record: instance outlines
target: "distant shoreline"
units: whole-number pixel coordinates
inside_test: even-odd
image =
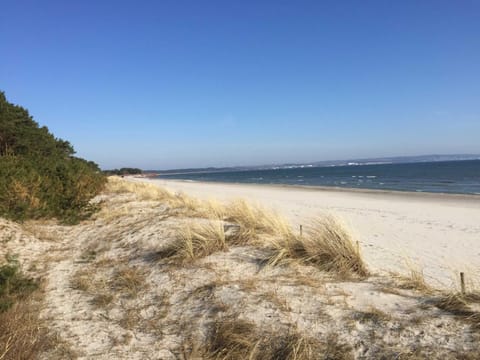
[[[210,185],[218,184],[219,185],[224,185],[258,187],[285,189],[296,189],[315,192],[334,192],[351,193],[377,195],[386,195],[406,197],[410,196],[418,198],[432,198],[440,197],[443,199],[460,199],[476,201],[480,201],[480,194],[451,193],[439,192],[417,191],[417,192],[405,190],[387,190],[379,189],[359,188],[332,186],[310,185],[284,184],[257,183],[235,182],[213,181],[167,178],[150,176],[144,177],[139,177],[129,176],[129,178],[137,178],[141,180],[149,180],[171,182],[190,183]]]
[[[224,172],[168,173],[145,173],[145,177],[161,179],[183,180],[222,183],[267,185],[278,186],[294,186],[300,188],[330,189],[369,192],[430,193],[437,194],[480,195],[480,160],[466,161],[434,162],[426,163],[367,165],[361,166],[325,167],[276,169],[243,170]]]

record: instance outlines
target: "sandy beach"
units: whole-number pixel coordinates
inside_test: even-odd
[[[434,285],[440,287],[458,286],[458,272],[465,271],[471,282],[480,277],[480,196],[439,194],[315,188],[267,185],[212,183],[155,179],[135,179],[135,181],[145,181],[203,199],[231,200],[237,198],[243,198],[273,209],[286,217],[296,226],[326,212],[339,216],[361,244],[362,253],[371,268],[379,272],[395,271],[403,273],[408,270],[406,262],[411,262],[423,270],[427,280]]]
[[[13,253],[26,277],[42,278],[42,290],[23,313],[14,308],[0,325],[8,322],[17,353],[24,353],[24,339],[36,341],[44,347],[35,349],[39,359],[236,359],[241,358],[262,359],[477,359],[480,334],[480,296],[477,286],[471,285],[479,259],[478,234],[479,199],[474,197],[301,188],[136,179],[111,177],[102,193],[93,200],[99,209],[90,218],[72,226],[53,221],[33,220],[20,224],[0,218],[0,257],[7,259]],[[309,232],[307,219],[326,213],[334,214],[348,224],[353,237],[339,223],[319,223]],[[460,269],[467,274],[467,292],[462,295],[450,283]],[[422,276],[405,268],[405,258],[422,266],[433,287],[425,283]],[[295,232],[299,224],[305,225],[302,237]],[[0,331],[0,343],[12,344]],[[264,208],[272,208],[288,222]],[[362,248],[359,254],[354,242],[358,240]],[[221,202],[200,201],[214,198]],[[239,198],[247,202],[230,201]]]

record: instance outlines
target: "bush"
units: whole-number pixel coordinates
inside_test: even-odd
[[[46,127],[39,127],[26,110],[19,106],[9,103],[6,99],[4,93],[0,92],[0,215],[15,220],[23,220],[29,218],[56,217],[68,222],[74,222],[88,214],[90,199],[100,192],[105,182],[105,178],[96,164],[74,156],[74,149],[68,142],[54,137]]]
[[[26,277],[21,273],[18,261],[8,256],[6,264],[0,266],[0,313],[7,311],[15,302],[18,299],[23,299],[38,288],[38,284],[35,280]]]

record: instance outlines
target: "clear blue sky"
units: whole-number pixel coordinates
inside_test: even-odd
[[[294,162],[365,157],[438,153],[480,153],[480,2],[472,0],[342,1],[221,0],[121,1],[39,1],[10,0],[2,3],[0,15],[0,87],[10,101],[27,107],[38,122],[49,127],[54,134],[70,141],[81,156],[99,163],[103,168],[134,166],[150,169]]]

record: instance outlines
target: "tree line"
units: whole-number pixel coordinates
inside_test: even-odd
[[[116,175],[120,176],[127,175],[135,175],[142,174],[143,172],[141,169],[137,168],[132,168],[124,167],[124,168],[108,170],[106,170],[103,172],[107,175]]]

